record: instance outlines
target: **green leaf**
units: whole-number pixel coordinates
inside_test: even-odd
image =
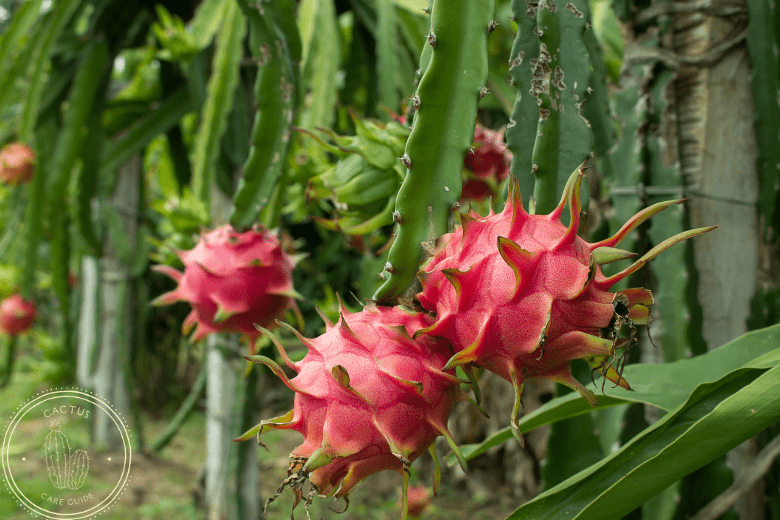
[[[734,371],[716,381],[699,385],[686,402],[666,415],[611,456],[530,501],[507,518],[514,520],[531,519],[536,520],[570,518],[580,520],[592,519],[605,520],[619,518],[645,502],[682,477],[728,451],[780,418],[780,400],[774,398],[780,391],[780,366],[769,370],[747,368]]]
[[[666,411],[674,409],[685,401],[697,385],[719,379],[731,372],[744,367],[755,368],[769,368],[780,364],[780,351],[777,347],[780,337],[780,325],[748,333],[721,347],[696,357],[683,359],[670,363],[651,365],[626,365],[623,375],[634,391],[628,391],[608,384],[604,386],[603,395],[599,395],[596,407],[592,407],[575,392],[552,400],[533,412],[522,417],[517,424],[522,434],[540,426],[604,408],[632,402],[649,404]],[[462,451],[468,460],[512,438],[511,428],[506,427],[478,444],[463,446]]]

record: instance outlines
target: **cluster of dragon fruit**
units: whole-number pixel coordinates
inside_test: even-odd
[[[436,459],[435,440],[442,435],[465,470],[465,460],[446,425],[454,404],[461,400],[475,401],[465,391],[478,383],[478,369],[490,371],[513,384],[516,402],[508,417],[518,442],[524,442],[517,424],[524,381],[544,377],[571,387],[593,405],[597,395],[572,376],[570,363],[580,358],[608,381],[630,390],[620,368],[620,351],[632,343],[636,325],[647,324],[653,297],[648,289],[634,288],[611,292],[611,288],[671,245],[713,228],[691,230],[666,240],[617,274],[605,276],[600,265],[636,256],[616,247],[631,231],[658,212],[682,201],[676,200],[650,206],[633,217],[612,237],[592,244],[578,236],[583,168],[571,175],[557,207],[547,216],[525,212],[516,180],[510,176],[507,200],[501,213],[455,212],[460,221],[452,233],[442,235],[417,274],[421,289],[408,305],[384,306],[369,300],[361,311],[352,313],[342,303],[336,324],[324,318],[326,332],[317,338],[306,338],[281,320],[295,299],[290,275],[298,259],[290,255],[275,234],[259,226],[241,233],[227,226],[204,234],[195,249],[179,253],[185,272],[162,266],[158,269],[179,282],[175,290],[160,297],[156,303],[189,302],[193,308],[184,325],[197,338],[222,330],[239,331],[253,340],[263,333],[277,346],[278,358],[297,375],[290,378],[274,359],[251,352],[246,359],[266,365],[295,393],[293,409],[278,417],[264,420],[237,440],[256,438],[262,447],[262,434],[270,430],[296,430],[304,439],[292,452],[288,474],[266,506],[289,487],[294,495],[293,508],[303,501],[306,513],[315,495],[348,499],[349,493],[364,478],[387,469],[403,476],[402,501],[405,519],[410,465],[427,450]],[[466,157],[467,181],[483,182],[491,195],[508,175],[501,133],[477,129],[474,157]],[[309,349],[303,360],[293,361],[271,329],[280,325],[290,330]],[[438,459],[432,488],[435,495],[440,479]],[[570,216],[568,226],[561,221],[567,208]],[[620,337],[623,329],[631,329],[630,337]]]

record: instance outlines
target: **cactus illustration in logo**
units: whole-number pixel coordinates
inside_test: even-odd
[[[44,447],[46,462],[51,482],[57,489],[64,489],[68,488],[76,490],[83,486],[89,469],[88,458],[86,451],[82,449],[71,452],[67,437],[61,430],[59,422],[53,422],[49,425],[51,430],[46,437]]]

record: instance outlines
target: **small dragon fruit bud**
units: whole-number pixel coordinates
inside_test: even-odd
[[[499,184],[508,177],[512,155],[504,143],[504,130],[496,131],[488,129],[477,123],[474,135],[474,144],[471,150],[464,156],[464,167],[465,167],[461,200],[482,200],[497,194]]]
[[[0,181],[12,185],[20,185],[29,182],[33,176],[35,163],[35,155],[31,148],[24,144],[15,142],[7,145],[0,152]]]
[[[459,387],[463,381],[454,376],[454,370],[441,370],[452,353],[446,341],[428,336],[414,340],[409,332],[429,325],[433,321],[428,315],[408,312],[399,307],[378,307],[370,303],[363,311],[351,314],[342,306],[338,324],[327,323],[327,330],[321,337],[306,339],[289,327],[310,350],[300,362],[292,362],[279,342],[270,333],[284,362],[298,374],[290,380],[274,361],[263,356],[251,356],[246,359],[268,365],[295,393],[294,409],[282,416],[262,422],[237,440],[247,440],[269,429],[294,430],[304,436],[303,443],[292,451],[288,477],[265,505],[276,499],[285,487],[291,487],[296,495],[294,507],[302,500],[302,486],[310,480],[312,490],[304,501],[307,509],[315,494],[348,499],[349,492],[364,478],[386,469],[403,474],[406,490],[410,464],[428,448],[435,457],[432,444],[439,435],[444,436],[463,465],[464,461],[446,426],[452,404],[459,399],[469,399]],[[438,473],[433,484],[438,486]]]
[[[197,341],[209,334],[221,331],[239,332],[254,340],[260,335],[254,324],[266,327],[273,327],[275,319],[282,317],[293,304],[293,298],[298,296],[293,287],[291,273],[297,259],[287,253],[276,235],[259,226],[245,232],[237,232],[227,225],[203,235],[194,249],[177,253],[185,267],[183,273],[169,266],[159,265],[153,269],[169,276],[178,282],[176,289],[160,296],[151,303],[158,305],[165,305],[180,301],[187,301],[193,308],[182,325],[186,333],[194,328],[193,341]]]
[[[630,232],[654,214],[682,200],[660,203],[645,209],[630,219],[615,236],[597,243],[588,243],[577,235],[580,211],[580,191],[583,173],[582,167],[570,177],[559,205],[548,215],[531,215],[524,211],[516,179],[510,178],[509,197],[503,212],[482,217],[474,212],[461,215],[461,225],[452,233],[440,238],[437,249],[418,276],[422,283],[422,292],[416,296],[423,308],[436,312],[437,322],[415,334],[429,334],[450,340],[456,353],[443,369],[472,364],[482,366],[514,384],[516,401],[511,421],[517,438],[522,442],[516,423],[523,381],[530,378],[548,378],[572,387],[592,404],[596,402],[595,394],[571,376],[570,361],[582,358],[607,379],[627,389],[629,385],[622,376],[622,363],[616,361],[616,349],[630,345],[634,338],[619,338],[622,326],[647,325],[649,317],[648,305],[654,302],[649,290],[637,288],[611,293],[611,287],[672,245],[715,228],[709,227],[683,232],[657,245],[628,268],[609,277],[601,273],[600,264],[626,259],[633,254],[614,247]],[[561,215],[567,202],[572,219],[568,227],[561,222]]]
[[[21,295],[16,293],[3,300],[0,304],[0,332],[12,336],[18,335],[27,330],[31,327],[35,320],[37,315],[35,306],[32,301],[23,299]]]

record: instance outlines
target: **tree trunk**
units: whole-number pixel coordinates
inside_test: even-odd
[[[117,228],[106,243],[103,256],[100,260],[100,285],[99,289],[100,327],[97,336],[99,343],[95,368],[92,379],[93,387],[97,395],[111,403],[120,414],[127,417],[130,410],[128,383],[125,372],[128,365],[132,339],[133,301],[130,266],[136,240],[141,166],[141,156],[135,156],[120,168],[115,191],[108,204],[116,213],[124,238],[120,238]],[[117,448],[122,445],[122,440],[116,427],[107,414],[95,414],[94,435],[96,443],[112,448]],[[125,240],[127,244],[119,244],[118,240]]]
[[[698,13],[674,15],[673,50],[680,56],[707,56],[701,63],[680,68],[676,96],[679,125],[681,170],[693,196],[689,202],[692,227],[720,224],[718,230],[695,239],[695,261],[698,274],[698,298],[702,307],[703,335],[709,349],[714,349],[746,332],[751,299],[756,289],[760,241],[756,207],[758,188],[756,165],[757,149],[753,124],[754,108],[750,84],[751,70],[744,41],[747,19],[739,16],[721,17]],[[749,492],[735,507],[741,518],[763,519],[763,497]],[[728,460],[736,477],[750,458],[749,441],[729,454]],[[725,6],[726,2],[713,1],[714,12]]]
[[[242,376],[243,359],[237,354],[238,343],[237,335],[212,334],[207,337],[206,439],[205,500],[209,520],[241,520],[259,518],[257,445],[251,442],[236,443],[232,440],[244,433],[246,421],[244,417],[256,408],[255,387]],[[212,192],[212,221],[216,227],[227,222],[227,212],[231,206],[229,200],[215,187]]]

